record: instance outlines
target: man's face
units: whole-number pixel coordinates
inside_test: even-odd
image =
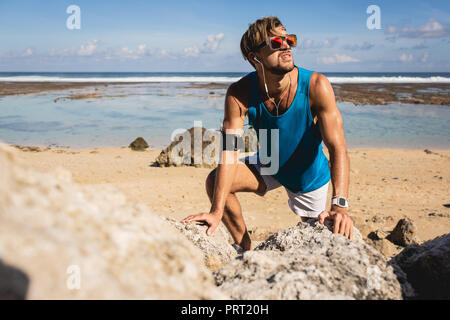
[[[283,40],[283,46],[277,50],[273,50],[267,45],[260,49],[257,55],[262,58],[260,60],[264,65],[266,69],[275,74],[284,74],[290,71],[294,68],[294,63],[292,54],[291,49],[287,43]],[[273,30],[271,36],[285,36],[288,34],[283,26],[279,26]]]

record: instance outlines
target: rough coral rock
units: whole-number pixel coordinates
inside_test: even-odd
[[[404,218],[399,220],[393,231],[391,232],[387,238],[389,240],[395,244],[402,246],[408,246],[414,244],[418,244],[421,242],[416,235],[417,230],[416,226],[412,220],[408,218]]]
[[[82,186],[72,183],[70,172],[60,169],[47,173],[36,172],[22,163],[13,149],[0,143],[0,298],[57,299],[218,299],[227,297],[215,287],[210,271],[204,266],[202,253],[173,227],[157,215],[151,213],[145,205],[133,203],[111,186]]]
[[[183,223],[167,218],[168,221],[173,225],[197,247],[201,250],[204,256],[204,264],[211,270],[217,270],[236,257],[237,253],[230,243],[232,242],[231,236],[222,224],[219,225],[211,236],[206,235],[207,226],[195,223]]]
[[[333,229],[331,221],[325,220],[325,224],[320,224],[317,219],[309,219],[308,221],[303,223],[301,222],[295,227],[284,230],[274,234],[256,248],[256,250],[271,250],[275,249],[283,251],[300,248],[311,245],[311,243],[323,243],[324,236],[328,238]],[[362,237],[357,228],[354,228],[353,241],[360,242],[362,241]],[[337,237],[338,241],[347,241],[343,236]]]
[[[362,241],[359,233],[355,232],[356,240],[351,241],[338,234],[334,234],[329,230],[329,226],[319,224],[316,220],[311,220],[306,223],[300,222],[297,226],[278,232],[261,244],[253,251],[248,251],[223,268],[215,272],[216,284],[234,299],[402,299],[402,288],[392,267],[388,265],[386,259],[376,250]]]
[[[188,130],[175,136],[174,141],[158,155],[154,163],[155,166],[163,167],[178,166],[214,167],[218,164],[218,154],[213,150],[209,153],[204,150],[213,145],[214,140],[219,138],[219,132],[208,132],[212,137],[210,140],[206,139],[202,139],[207,131],[205,128],[193,127]],[[193,147],[198,145],[198,148]]]
[[[426,242],[421,245],[411,245],[407,247],[399,254],[389,261],[391,264],[396,265],[406,274],[407,280],[412,286],[417,294],[411,298],[422,299],[450,299],[450,233]]]

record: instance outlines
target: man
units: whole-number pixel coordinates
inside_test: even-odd
[[[279,169],[274,175],[262,175],[264,167],[257,154],[256,163],[254,158],[247,158],[245,162],[238,161],[238,152],[231,148],[224,148],[220,165],[207,176],[206,189],[212,204],[209,213],[204,212],[184,218],[182,222],[202,221],[208,223],[207,235],[211,235],[222,220],[234,239],[235,243],[245,250],[253,249],[242,214],[240,205],[235,193],[240,192],[253,192],[262,196],[268,191],[283,185],[288,193],[290,208],[305,221],[315,217],[322,224],[326,218],[334,221],[334,232],[353,239],[353,223],[348,213],[349,159],[344,134],[342,117],[336,105],[333,90],[327,78],[321,74],[294,66],[291,47],[296,46],[296,36],[288,34],[277,17],[265,17],[250,25],[241,40],[241,50],[244,57],[256,70],[231,85],[228,89],[225,100],[225,112],[222,130],[228,135],[242,131],[246,115],[257,132],[261,129],[279,130]],[[330,177],[333,185],[333,198],[331,210],[325,210]],[[322,150],[321,141],[328,147],[331,167]],[[260,139],[260,144],[266,143]]]

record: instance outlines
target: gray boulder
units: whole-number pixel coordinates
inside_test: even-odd
[[[184,166],[192,166],[199,167],[214,168],[218,165],[221,151],[221,132],[216,130],[208,130],[204,128],[197,127],[193,127],[175,136],[174,141],[158,155],[153,164],[155,166],[161,167]],[[243,135],[244,144],[242,148],[244,152],[253,152],[257,150],[257,139],[256,132],[250,128],[245,131]]]
[[[173,142],[159,154],[154,163],[154,166],[164,167],[179,166],[190,166],[212,168],[217,166],[219,159],[219,153],[215,152],[220,148],[214,148],[214,143],[220,140],[220,132],[216,131],[209,131],[204,128],[197,127],[193,127],[188,130],[175,136],[175,138]],[[210,136],[210,139],[204,138]]]
[[[300,222],[297,226],[278,232],[262,243],[253,251],[248,251],[223,268],[215,272],[216,283],[221,290],[236,299],[402,299],[402,288],[392,266],[388,265],[386,259],[375,249],[362,241],[359,232],[355,231],[355,240],[351,241],[340,235],[334,234],[329,230],[330,226],[320,224],[315,220],[311,220],[306,223]]]
[[[207,226],[195,223],[182,223],[172,219],[166,218],[170,223],[198,248],[200,249],[203,254],[205,265],[211,270],[217,270],[235,258],[237,254],[236,250],[231,246],[232,239],[225,227],[221,223],[210,237],[206,235]]]
[[[407,247],[399,254],[389,261],[393,266],[397,266],[407,275],[407,280],[412,286],[417,294],[410,298],[423,299],[450,299],[450,233],[426,242],[421,245],[411,245]]]

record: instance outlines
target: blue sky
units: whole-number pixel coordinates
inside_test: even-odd
[[[290,33],[297,33],[301,43],[294,51],[295,64],[309,69],[324,72],[387,72],[450,72],[450,1],[324,1],[320,0],[308,1],[192,1],[188,0],[136,1],[50,0],[46,1],[0,0],[0,71],[216,71],[251,71],[252,67],[242,59],[239,47],[240,39],[250,23],[263,16],[277,15]],[[381,14],[381,29],[368,30],[366,23],[369,16],[365,11],[370,4],[379,6]],[[66,27],[66,20],[71,15],[65,12],[70,5],[77,5],[81,11],[81,29],[71,30]]]

